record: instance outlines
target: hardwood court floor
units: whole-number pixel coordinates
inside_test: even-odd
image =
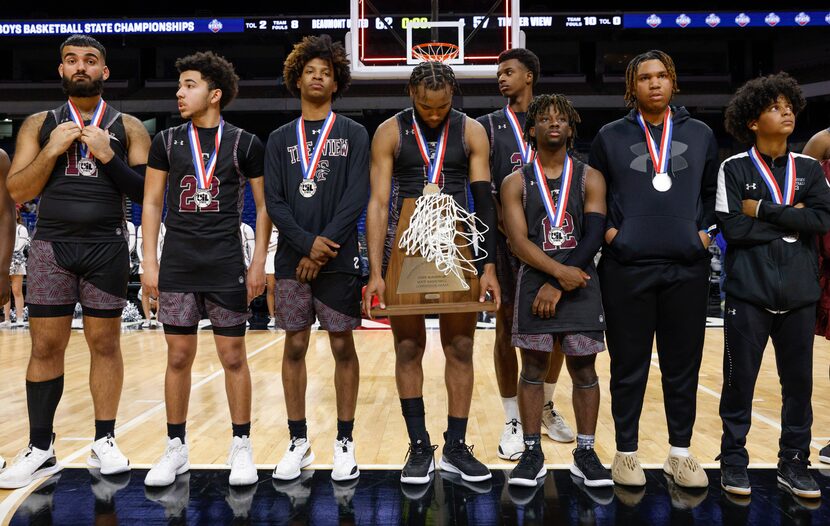
[[[401,468],[408,441],[396,391],[391,331],[366,330],[354,332],[361,365],[361,382],[354,434],[359,464],[367,467]],[[121,340],[126,371],[117,427],[118,443],[136,467],[150,464],[163,452],[166,431],[162,389],[167,351],[162,330],[124,330]],[[247,346],[253,379],[253,438],[256,463],[265,468],[274,465],[287,447],[288,436],[281,384],[280,365],[284,337],[280,331],[248,331]],[[224,465],[231,436],[222,369],[214,351],[211,331],[199,331],[199,352],[193,368],[193,386],[188,424],[191,461],[194,465]],[[88,385],[89,354],[81,331],[73,331],[66,356],[65,392],[56,416],[57,454],[63,464],[83,465],[93,434],[93,414]],[[28,441],[24,380],[29,350],[29,333],[23,329],[0,331],[0,423],[0,453],[10,461]],[[492,364],[493,330],[477,330],[475,362],[476,379],[467,442],[475,445],[476,456],[492,467],[509,466],[495,455],[504,419]],[[313,332],[308,357],[307,417],[318,469],[330,466],[336,420],[332,362],[326,332]],[[722,329],[707,329],[692,450],[703,463],[711,465],[718,452],[721,426],[717,411],[722,380]],[[770,345],[766,352],[756,390],[753,426],[747,441],[753,464],[775,463],[780,417],[780,388],[775,370],[774,355]],[[654,354],[640,430],[640,460],[647,465],[661,465],[667,453],[667,435],[657,359]],[[433,441],[439,444],[446,425],[446,396],[443,381],[443,359],[438,332],[430,329],[424,365],[427,421]],[[813,460],[817,464],[817,451],[830,437],[830,383],[828,376],[829,342],[817,338],[814,355],[814,393]],[[614,454],[613,429],[608,388],[608,352],[600,354],[597,363],[602,395],[596,449],[602,461],[609,464]],[[556,392],[557,407],[572,425],[571,382],[564,367]],[[548,464],[568,465],[574,444],[558,444],[544,438],[544,450]],[[9,493],[0,491],[0,502]]]

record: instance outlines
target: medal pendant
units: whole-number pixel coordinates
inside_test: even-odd
[[[309,198],[315,195],[317,187],[316,182],[311,179],[301,181],[299,187],[299,191],[302,196],[306,198]]]
[[[212,202],[212,197],[209,190],[205,189],[200,189],[196,191],[193,199],[197,207],[201,209],[208,207]]]
[[[548,236],[550,243],[557,247],[559,247],[563,245],[566,239],[565,233],[563,229],[556,227],[550,229],[549,236]]]
[[[440,193],[440,189],[438,185],[433,183],[430,183],[425,186],[423,191],[423,195],[430,195]]]
[[[652,180],[652,185],[657,191],[664,192],[668,191],[672,185],[672,181],[668,173],[662,172],[664,173],[656,173]]]
[[[97,168],[96,164],[94,160],[90,158],[82,158],[77,161],[76,166],[79,173],[83,176],[92,176],[96,174]]]

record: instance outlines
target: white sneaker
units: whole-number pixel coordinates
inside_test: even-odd
[[[276,327],[276,319],[272,317],[273,318],[269,318],[269,323],[267,324],[267,328],[271,329]]]
[[[92,468],[88,468],[91,480],[91,490],[95,498],[96,502],[111,503],[116,493],[129,485],[131,474],[128,472],[113,476],[104,476],[99,469]]]
[[[177,437],[173,439],[168,439],[168,443],[165,451],[159,461],[154,464],[147,474],[144,482],[146,486],[156,487],[167,486],[175,482],[176,476],[186,472],[190,469],[189,458],[189,452],[187,444],[183,444],[180,439]]]
[[[549,401],[544,405],[542,416],[542,426],[545,430],[547,434],[552,440],[565,443],[572,442],[576,439],[573,431],[561,415],[553,408],[553,403]]]
[[[293,438],[292,439],[283,457],[276,466],[273,472],[272,477],[279,480],[292,480],[300,476],[302,468],[306,467],[312,463],[315,457],[308,438]]]
[[[150,323],[152,323],[148,320],[146,319],[141,323],[140,328],[145,329],[151,328],[150,327]]]
[[[30,445],[20,451],[10,467],[0,473],[0,489],[14,489],[23,487],[28,485],[37,479],[55,474],[64,468],[56,460],[53,444],[50,444],[49,450],[41,450]]]
[[[337,481],[353,480],[360,476],[360,472],[355,459],[355,447],[354,440],[343,439],[334,441],[334,461],[331,476],[332,480]]]
[[[0,473],[2,473],[6,466],[6,462],[4,458],[1,455],[0,458]]]
[[[248,436],[239,437],[234,435],[230,451],[228,461],[231,467],[229,478],[229,485],[234,486],[245,486],[253,484],[258,481],[258,476],[256,468],[253,462],[251,441]]]
[[[0,329],[8,329],[12,327],[12,325],[11,321],[7,320],[6,321],[0,322]]]
[[[183,516],[189,503],[190,491],[189,485],[190,479],[190,473],[188,472],[174,478],[174,483],[164,487],[159,488],[150,486],[145,486],[145,498],[159,504],[164,508],[166,519],[178,519]]]
[[[525,449],[524,443],[522,425],[518,420],[514,419],[506,423],[500,439],[497,455],[501,458],[507,460],[518,460]]]
[[[110,475],[122,473],[130,470],[129,460],[120,450],[113,437],[108,434],[107,436],[97,440],[92,445],[90,455],[87,460],[88,465],[95,468],[99,468],[102,475]]]

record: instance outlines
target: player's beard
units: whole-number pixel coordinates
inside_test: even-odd
[[[103,90],[103,77],[96,79],[92,79],[88,81],[74,81],[70,78],[63,76],[61,82],[63,91],[67,96],[82,97],[93,97],[101,94]]]

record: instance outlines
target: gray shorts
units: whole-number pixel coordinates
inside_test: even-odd
[[[513,333],[512,338],[512,344],[522,349],[548,352],[552,352],[556,341],[560,341],[562,353],[567,356],[586,356],[595,355],[605,350],[603,331],[586,331],[584,332],[574,332],[539,334],[525,334]]]

